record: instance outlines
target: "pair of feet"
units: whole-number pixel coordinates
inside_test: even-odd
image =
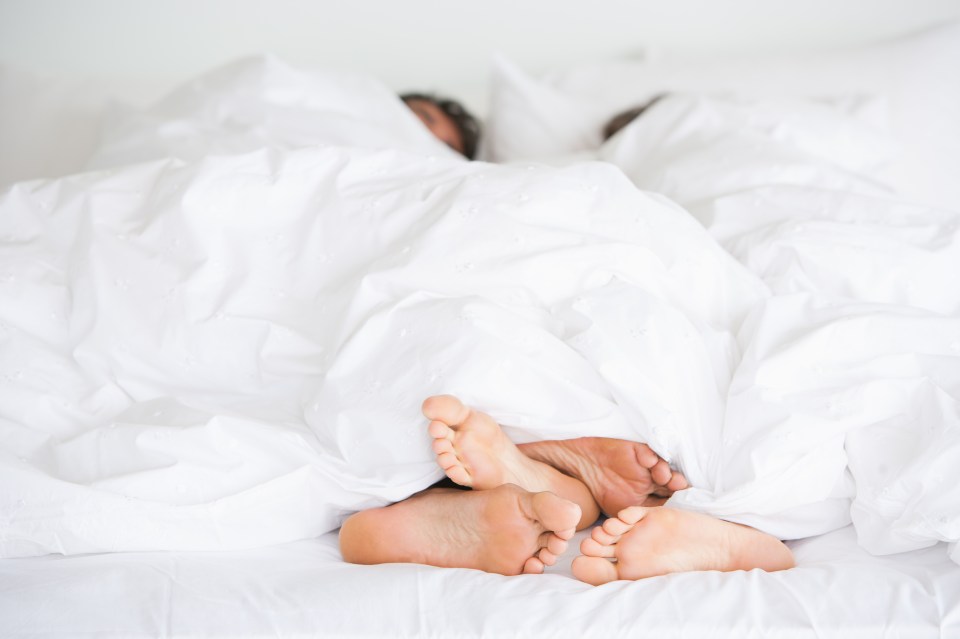
[[[657,508],[673,492],[687,487],[686,481],[644,444],[603,438],[585,438],[514,445],[490,416],[470,409],[450,395],[427,398],[423,407],[439,465],[451,480],[474,491],[432,488],[392,506],[360,512],[346,521],[341,531],[341,550],[346,561],[365,564],[408,562],[447,567],[468,567],[503,574],[540,573],[563,553],[575,532],[592,524],[601,511],[611,517],[580,545],[581,555],[572,564],[575,577],[592,584],[693,570],[781,569],[792,566],[792,556],[780,541],[752,529],[689,512]]]

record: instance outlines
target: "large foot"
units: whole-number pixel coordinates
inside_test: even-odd
[[[645,444],[618,439],[594,437],[584,437],[570,440],[545,441],[522,444],[518,447],[526,456],[543,462],[581,480],[590,490],[604,514],[612,517],[624,509],[635,505],[660,506],[673,492],[687,488],[689,484],[683,474],[672,470],[667,463]]]
[[[648,508],[636,506],[621,511],[617,518],[608,519],[580,544],[582,555],[573,561],[573,575],[582,581],[595,585],[617,580],[632,580],[678,572],[714,570],[719,571],[751,570],[757,568],[768,571],[788,569],[795,565],[791,551],[779,540],[754,529],[701,514],[667,508]]]
[[[580,518],[579,506],[550,493],[531,493],[511,484],[480,492],[452,489],[430,489],[391,506],[363,511],[352,516],[344,523],[340,533],[341,552],[346,561],[359,564],[416,563],[442,567],[471,568],[506,575],[542,573],[545,565],[552,565],[565,550]]]
[[[423,404],[423,413],[430,420],[429,429],[437,462],[451,480],[460,485],[483,490],[507,484],[514,484],[530,492],[550,491],[580,506],[582,515],[577,529],[582,529],[596,521],[599,514],[599,508],[587,486],[582,482],[522,453],[491,416],[467,407],[455,397],[447,395],[429,397]]]

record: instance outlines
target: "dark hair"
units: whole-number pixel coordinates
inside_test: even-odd
[[[622,112],[616,115],[607,122],[603,129],[603,140],[606,141],[641,115],[648,109],[668,94],[660,94],[652,98],[644,104]]]
[[[450,118],[460,134],[464,149],[463,154],[470,159],[474,159],[477,152],[481,133],[481,126],[478,120],[457,101],[430,94],[412,92],[399,95],[405,103],[412,101],[425,101],[433,104],[442,110],[444,114]]]

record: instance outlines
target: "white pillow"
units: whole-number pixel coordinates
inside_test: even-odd
[[[600,146],[598,159],[617,165],[639,188],[664,194],[699,218],[698,206],[729,194],[772,185],[793,185],[871,194],[889,194],[878,171],[890,161],[889,136],[833,104],[808,99],[788,98],[728,98],[670,93]]]
[[[495,162],[505,162],[517,160],[547,160],[562,155],[596,149],[601,141],[597,122],[601,122],[610,113],[609,100],[593,100],[530,77],[522,70],[507,59],[498,56],[494,61],[493,83],[491,89],[491,109],[487,120],[484,146],[485,158]]]
[[[825,97],[855,94],[873,94],[885,97],[890,109],[890,129],[900,150],[890,177],[897,190],[912,199],[954,210],[960,209],[960,91],[957,75],[960,67],[960,24],[953,24],[882,45],[822,54],[751,57],[699,57],[662,55],[649,60],[583,64],[532,79],[503,59],[496,63],[487,136],[487,150],[492,161],[530,160],[598,147],[602,125],[616,113],[664,92],[732,92],[746,96]]]

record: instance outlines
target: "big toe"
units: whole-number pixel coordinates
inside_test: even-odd
[[[549,492],[542,492],[525,496],[529,499],[529,518],[536,520],[547,531],[551,531],[560,539],[569,540],[575,532],[581,517],[581,510],[578,505]]]
[[[572,571],[574,576],[581,581],[585,582],[592,585],[600,585],[619,579],[615,565],[606,559],[595,557],[577,556],[572,563]]]
[[[429,419],[443,422],[447,424],[459,424],[464,422],[469,415],[469,409],[457,398],[451,395],[438,395],[429,397],[422,403],[422,411],[425,417]]]

